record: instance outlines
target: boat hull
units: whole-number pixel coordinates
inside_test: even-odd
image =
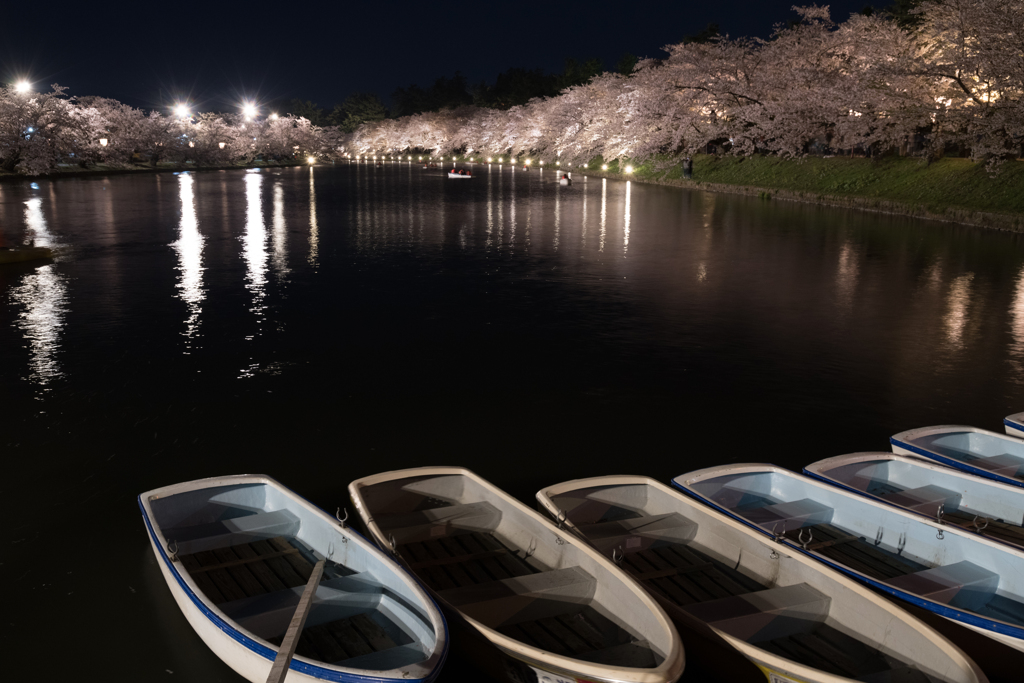
[[[940,425],[904,431],[890,437],[891,448],[894,454],[922,457],[976,476],[1024,488],[1024,442],[1012,435],[1005,435],[974,427],[957,425]],[[932,440],[938,437],[948,438],[961,437],[969,444],[975,440],[986,442],[984,448],[977,453],[969,451],[974,445],[946,450],[932,445],[924,445],[925,440]],[[990,466],[989,461],[995,461],[999,457],[1011,458]],[[972,459],[965,459],[962,454],[966,454]],[[992,453],[1000,453],[995,458]]]
[[[1004,429],[1007,434],[1019,438],[1024,438],[1024,413],[1015,413],[1004,418]]]
[[[165,581],[180,610],[199,637],[216,655],[238,674],[254,683],[266,682],[277,654],[277,648],[240,627],[208,599],[176,557],[169,553],[167,540],[152,507],[153,502],[179,494],[194,494],[208,489],[243,484],[261,484],[274,488],[280,496],[299,501],[306,508],[298,513],[323,525],[315,533],[326,527],[341,547],[336,555],[347,563],[354,557],[369,558],[363,561],[374,566],[386,565],[381,574],[372,577],[401,592],[410,586],[411,593],[401,595],[418,609],[424,609],[436,636],[422,661],[393,668],[372,669],[329,665],[296,655],[292,658],[285,680],[292,683],[303,681],[332,681],[340,683],[390,683],[394,681],[429,683],[439,674],[447,653],[447,627],[436,606],[418,584],[399,567],[366,540],[343,526],[340,530],[327,514],[299,498],[270,478],[253,475],[243,475],[185,483],[148,492],[139,496],[139,504],[152,549]]]
[[[883,592],[975,630],[1015,649],[1024,651],[1024,625],[997,619],[974,611],[981,607],[952,604],[959,586],[972,585],[963,595],[987,596],[994,601],[997,595],[1018,595],[1020,575],[1012,569],[1024,560],[1019,550],[953,527],[932,523],[916,515],[772,465],[750,464],[712,467],[677,477],[672,484],[691,496],[797,551]],[[871,548],[871,540],[889,554],[882,562],[893,562],[893,557],[918,558],[913,568],[903,567],[887,578],[878,578],[845,562],[842,553],[832,557],[848,541],[859,542],[858,553]],[[807,526],[813,531],[820,525],[846,535],[808,549],[802,546],[814,542],[813,534],[805,541],[801,535]],[[739,501],[764,496],[769,487],[772,499],[782,501],[765,506]],[[764,514],[773,508],[795,514],[779,522]],[[957,585],[958,572],[970,574]],[[741,504],[745,506],[742,514],[731,508]],[[858,560],[866,568],[874,561]],[[935,588],[947,585],[951,593]]]
[[[373,539],[383,548],[396,547],[399,551],[419,541],[420,536],[401,538],[404,529],[388,529],[378,506],[368,502],[376,485],[394,485],[399,482],[414,482],[420,495],[426,495],[423,482],[434,478],[465,477],[467,485],[483,490],[485,497],[479,501],[474,497],[461,498],[453,507],[469,507],[480,502],[498,509],[502,524],[509,524],[525,535],[532,535],[534,544],[524,556],[550,554],[552,545],[562,549],[564,562],[549,563],[560,568],[546,573],[570,572],[577,568],[575,562],[587,563],[585,572],[612,574],[631,588],[629,606],[622,609],[650,613],[647,621],[630,622],[631,626],[649,628],[648,639],[663,641],[663,661],[655,666],[645,667],[588,661],[531,646],[499,631],[496,625],[483,623],[491,614],[479,612],[474,617],[465,612],[474,605],[468,602],[454,606],[422,577],[453,629],[476,632],[470,636],[478,646],[466,651],[483,670],[495,677],[514,683],[575,683],[579,681],[598,683],[672,683],[682,674],[684,661],[682,645],[672,623],[657,604],[610,563],[584,544],[576,543],[537,513],[467,470],[453,467],[425,467],[371,476],[352,482],[349,487],[350,494]],[[442,525],[434,525],[427,538],[443,538],[447,528],[477,528],[454,517]],[[546,572],[507,579],[507,586],[522,585]],[[570,602],[586,604],[585,599]],[[396,532],[401,537],[393,544]],[[456,589],[477,587],[465,585]]]
[[[573,523],[581,518],[566,510],[578,505],[586,522],[593,523],[586,506],[608,504],[625,507],[641,517],[625,518],[639,536],[631,536],[634,547],[644,547],[644,536],[667,552],[673,542],[668,525],[658,528],[658,519],[667,512],[697,526],[693,532],[684,533],[689,553],[718,554],[719,561],[750,576],[759,576],[762,588],[739,595],[765,596],[774,588],[804,584],[833,598],[828,618],[840,620],[842,632],[855,636],[862,644],[888,642],[889,654],[908,661],[924,662],[946,680],[983,681],[975,665],[948,640],[871,590],[805,556],[771,542],[745,524],[646,477],[617,475],[577,480],[549,487],[536,494],[542,508],[584,539],[586,535]],[[694,631],[710,630],[748,660],[771,680],[828,683],[854,680],[790,659],[731,634],[704,621],[694,630],[694,617],[671,598],[665,584],[641,582],[677,621],[690,653],[695,649],[686,637]],[[601,548],[631,546],[606,530],[596,535]],[[692,594],[701,581],[694,579],[694,587],[681,577],[675,579],[675,587]],[[713,641],[701,655],[723,659],[727,654],[712,650]],[[733,671],[727,680],[746,680],[750,677]],[[720,671],[711,669],[705,676],[722,680]],[[775,556],[775,561],[766,564],[759,558]],[[628,549],[622,564],[630,566]],[[807,639],[803,646],[814,649]],[[721,580],[723,568],[715,574]],[[701,576],[699,571],[686,576]]]

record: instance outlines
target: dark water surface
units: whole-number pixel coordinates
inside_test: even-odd
[[[55,263],[0,266],[0,382],[3,524],[0,541],[7,654],[33,670],[98,680],[240,681],[204,646],[178,611],[152,558],[135,499],[142,491],[195,478],[244,472],[269,474],[327,510],[348,504],[345,486],[355,478],[384,470],[431,464],[465,465],[531,504],[538,488],[568,479],[612,473],[641,473],[663,480],[694,469],[727,462],[768,461],[796,469],[811,461],[852,451],[887,450],[889,434],[938,423],[964,423],[1001,431],[1002,416],[1024,409],[1024,242],[1016,235],[881,215],[579,177],[571,188],[558,187],[553,174],[481,168],[473,180],[449,181],[437,172],[406,165],[104,177],[0,184],[0,247],[31,242],[60,248]],[[442,680],[457,680],[466,670],[457,659]]]

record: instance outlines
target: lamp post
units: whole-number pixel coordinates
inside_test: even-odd
[[[16,83],[14,87],[15,91],[21,94],[28,93],[31,88],[31,84],[25,80],[21,80]]]
[[[106,138],[99,138],[99,143],[102,147],[106,147],[108,144],[108,139]]]

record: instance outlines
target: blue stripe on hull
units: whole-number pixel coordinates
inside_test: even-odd
[[[167,556],[156,535],[140,496],[138,500],[141,512],[154,546],[159,549],[161,559],[174,577],[177,583],[192,602],[217,628],[252,652],[273,662],[278,652],[253,640],[240,632],[213,612],[185,583],[174,565]],[[428,677],[420,679],[378,677],[342,672],[313,665],[293,659],[288,669],[313,677],[340,683],[389,683],[394,680],[411,683],[429,683],[434,680],[439,672],[447,654],[447,647],[441,660]]]
[[[1024,641],[1024,629],[988,619],[975,614],[958,611],[945,605],[927,600],[879,582],[842,565],[837,564],[803,549],[787,541],[779,544],[786,548],[798,552],[871,586],[936,614],[961,623],[977,627]],[[740,517],[677,483],[673,480],[672,484],[689,496],[770,538],[772,534]]]

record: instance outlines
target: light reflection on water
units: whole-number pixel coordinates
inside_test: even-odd
[[[319,263],[319,228],[317,220],[316,195],[314,177],[314,170],[311,166],[309,169],[309,225],[310,227],[308,240],[309,246],[308,262],[315,270]]]
[[[251,304],[248,310],[255,315],[256,329],[255,333],[245,337],[245,341],[251,341],[262,334],[266,310],[267,263],[268,255],[266,247],[267,235],[262,206],[262,188],[263,176],[259,173],[247,173],[245,177],[246,211],[245,232],[242,238],[244,259],[246,264],[246,288],[251,294]],[[252,378],[260,366],[260,362],[251,362],[241,371],[239,378]]]
[[[43,389],[64,374],[58,357],[68,306],[68,285],[65,277],[60,274],[56,264],[48,264],[36,268],[34,272],[25,276],[20,285],[13,288],[10,293],[10,301],[22,309],[17,315],[16,324],[21,330],[29,346],[28,380]],[[42,198],[36,197],[25,201],[24,217],[26,229],[25,243],[43,247],[57,247],[57,241],[50,232],[42,208]]]
[[[971,285],[974,277],[974,273],[966,273],[955,278],[950,287],[948,297],[948,308],[944,321],[948,343],[955,350],[963,350],[963,344],[964,330],[968,323],[968,316],[971,303]]]
[[[181,215],[178,240],[171,245],[178,254],[178,269],[180,277],[177,286],[180,299],[187,305],[188,313],[185,323],[186,348],[191,350],[194,338],[198,335],[202,303],[207,296],[203,284],[203,273],[202,256],[205,239],[200,233],[196,211],[194,191],[194,177],[190,174],[178,174]]]

